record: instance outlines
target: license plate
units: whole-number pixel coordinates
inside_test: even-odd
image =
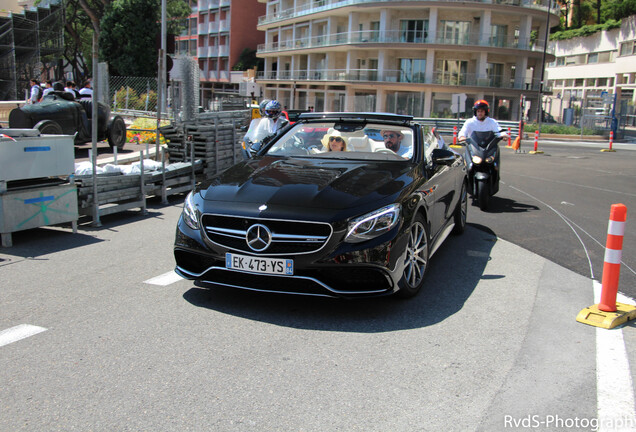
[[[257,257],[226,253],[226,268],[256,273],[280,275],[293,275],[293,259],[279,259],[273,258]]]

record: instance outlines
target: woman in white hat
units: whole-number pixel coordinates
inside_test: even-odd
[[[347,148],[347,140],[340,132],[336,130],[332,130],[323,137],[323,144],[327,149],[327,151],[347,151],[346,146]]]

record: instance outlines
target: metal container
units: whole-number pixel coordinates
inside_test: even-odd
[[[46,177],[67,176],[74,173],[74,137],[70,135],[39,135],[38,130],[28,129],[0,129],[0,182]]]

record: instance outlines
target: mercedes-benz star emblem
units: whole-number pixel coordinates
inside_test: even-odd
[[[249,247],[253,250],[258,252],[262,251],[268,248],[271,243],[272,239],[272,234],[270,230],[265,226],[261,224],[254,224],[247,229],[246,236],[246,241]]]

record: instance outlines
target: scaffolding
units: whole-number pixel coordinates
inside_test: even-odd
[[[60,62],[64,49],[63,33],[64,25],[64,14],[62,5],[51,5],[45,8],[39,7],[26,10],[21,13],[10,13],[6,15],[0,15],[0,100],[18,100],[23,99],[31,78],[42,79],[42,71],[45,65],[52,65]]]

